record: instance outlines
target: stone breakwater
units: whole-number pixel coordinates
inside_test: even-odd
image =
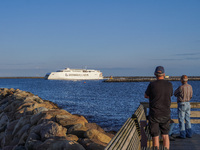
[[[94,123],[89,123],[85,117],[80,115],[75,115],[71,114],[65,110],[59,108],[57,105],[50,101],[41,99],[40,97],[29,92],[24,91],[17,89],[13,89],[1,88],[0,91],[0,149],[3,150],[65,150],[103,150],[110,141],[114,135],[110,133],[105,132],[101,127]]]
[[[148,77],[142,76],[144,77],[140,76],[142,77],[137,76],[139,77],[112,77],[108,78],[105,80],[103,81],[106,82],[149,82],[157,80],[155,79],[157,78],[153,76],[151,77],[150,77],[146,76]],[[165,80],[174,81],[180,81],[181,77],[181,76],[167,76],[166,75]],[[188,76],[189,81],[200,81],[200,76]]]

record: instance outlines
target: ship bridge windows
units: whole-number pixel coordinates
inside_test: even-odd
[[[83,72],[80,70],[72,70],[72,72]]]
[[[69,76],[89,76],[89,74],[69,74]]]

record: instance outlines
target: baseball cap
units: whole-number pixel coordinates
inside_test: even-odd
[[[163,66],[157,66],[154,73],[156,75],[161,75],[165,73],[164,68]]]
[[[187,75],[182,75],[181,78],[182,81],[188,81],[188,79]]]

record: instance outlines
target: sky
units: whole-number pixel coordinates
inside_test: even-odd
[[[160,65],[164,66],[166,75],[173,76],[179,76],[183,74],[191,76],[200,76],[200,14],[200,0],[100,0],[0,0],[0,77],[33,76],[45,76],[46,73],[66,68],[84,68],[101,70],[104,76],[153,76],[155,67]]]

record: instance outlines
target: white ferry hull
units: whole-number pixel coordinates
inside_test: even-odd
[[[51,80],[99,80],[103,79],[102,73],[100,71],[94,70],[87,70],[75,69],[71,69],[67,68],[67,69],[56,72],[51,72],[51,73],[46,75],[45,78]]]

